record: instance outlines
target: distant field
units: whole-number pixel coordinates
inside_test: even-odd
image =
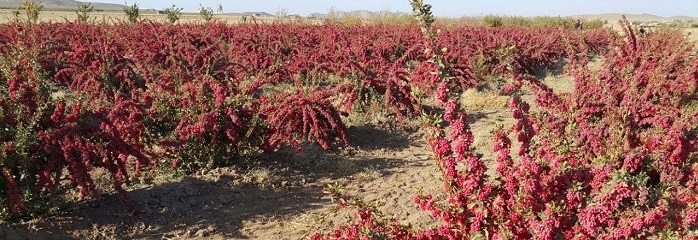
[[[72,11],[43,11],[39,16],[40,21],[64,22],[65,20],[73,21],[77,19],[76,13]],[[104,20],[108,22],[115,21],[125,21],[126,19],[124,12],[93,12],[89,14],[91,19],[100,22]],[[242,16],[221,14],[215,14],[214,19],[230,23],[237,23],[243,21]],[[198,14],[194,13],[183,13],[180,20],[182,22],[190,22],[203,21],[202,17]],[[0,9],[0,23],[6,23],[12,21],[13,17],[11,9]],[[159,21],[166,21],[166,16],[162,14],[152,13],[141,13],[141,18]],[[256,20],[263,22],[271,22],[276,18],[264,17],[257,17]],[[19,15],[21,20],[27,17],[23,13]],[[251,21],[250,17],[247,21]]]

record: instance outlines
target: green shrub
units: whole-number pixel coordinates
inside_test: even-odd
[[[134,3],[134,4],[124,9],[124,11],[128,19],[128,22],[134,24],[132,23],[136,23],[139,17],[139,8],[137,3]]]
[[[416,26],[417,22],[415,18],[411,15],[407,14],[396,14],[385,11],[379,14],[375,19],[373,19],[377,24],[393,25]]]
[[[484,17],[483,21],[485,25],[486,26],[491,27],[495,27],[502,26],[503,24],[503,18],[499,16],[491,15],[489,15]]]
[[[205,21],[209,21],[212,20],[213,16],[213,9],[210,7],[204,7],[201,5],[200,4],[199,13]]]
[[[93,10],[93,6],[90,4],[92,3],[88,3],[80,6],[76,9],[76,13],[79,21],[86,22],[89,18],[89,12],[92,12]]]
[[[576,21],[575,19],[570,18],[556,17],[542,16],[540,17],[534,17],[532,21],[533,25],[531,26],[536,27],[555,27],[570,28],[574,28]]]
[[[596,29],[601,28],[609,22],[606,20],[596,19],[594,20],[588,21],[584,21],[583,25],[585,29]]]
[[[32,2],[26,2],[26,1],[22,3],[21,8],[23,10],[26,12],[27,18],[30,22],[35,23],[38,21],[39,13],[43,10],[43,6],[40,0],[38,3]]]
[[[170,23],[174,23],[178,21],[181,17],[183,8],[177,8],[174,4],[170,7],[165,9],[164,12],[167,18]]]
[[[531,18],[522,17],[518,17],[514,16],[515,17],[509,17],[503,18],[503,25],[508,26],[514,26],[531,27],[533,24]]]

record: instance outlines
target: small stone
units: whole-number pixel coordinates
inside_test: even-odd
[[[205,229],[201,229],[196,232],[196,236],[200,238],[206,237],[208,235],[206,230]]]

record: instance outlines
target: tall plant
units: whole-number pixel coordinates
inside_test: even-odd
[[[28,21],[32,23],[36,23],[40,14],[43,10],[43,6],[41,2],[42,1],[36,2],[28,2],[24,1],[21,6],[20,8],[25,11]]]
[[[200,5],[199,9],[199,13],[201,16],[205,21],[209,21],[213,19],[213,9],[210,7],[205,7],[201,5]]]
[[[134,3],[134,4],[125,8],[124,11],[127,17],[128,22],[132,24],[136,23],[137,22],[140,15],[139,11],[139,7],[137,3]]]
[[[170,23],[174,23],[178,21],[181,17],[183,8],[177,8],[174,4],[170,7],[165,9],[164,12],[167,18]]]
[[[87,3],[80,6],[75,10],[79,21],[85,22],[89,20],[89,13],[93,11],[94,7],[90,4],[92,3]]]

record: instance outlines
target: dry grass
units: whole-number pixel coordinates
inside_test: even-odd
[[[497,92],[485,90],[486,91],[480,91],[476,89],[467,89],[461,96],[460,100],[463,107],[466,111],[471,112],[477,112],[495,110],[501,109],[506,107],[510,100],[510,97],[501,95]]]
[[[698,28],[685,28],[684,31],[686,34],[689,40],[692,41],[698,46]]]
[[[263,183],[268,180],[274,175],[274,171],[267,167],[257,167],[253,169],[247,174],[246,173],[245,180],[251,181],[249,182]]]
[[[436,24],[445,26],[449,27],[458,26],[481,26],[483,25],[483,21],[481,17],[477,17],[463,16],[464,17],[454,18],[436,18]]]
[[[698,47],[698,28],[694,27],[684,27],[686,28],[681,28],[688,40],[691,41]],[[615,23],[616,24],[610,24],[606,25],[615,31],[616,31],[622,34],[623,34],[623,31],[619,24]]]
[[[552,89],[554,93],[558,94],[565,93],[571,93],[575,91],[574,81],[575,81],[573,77],[565,75],[546,75],[541,81],[546,85]]]
[[[361,170],[361,171],[357,173],[353,176],[355,180],[362,181],[367,181],[365,182],[371,181],[377,179],[382,175],[379,169],[378,169],[374,167],[368,167]]]

